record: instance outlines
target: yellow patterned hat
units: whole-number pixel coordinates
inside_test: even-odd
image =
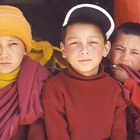
[[[31,43],[32,39],[31,28],[29,24],[25,18],[23,14],[20,10],[20,9],[17,8],[13,6],[7,5],[0,5],[0,36],[2,35],[6,35],[16,37],[20,39],[24,42],[27,52],[29,52],[30,51],[32,46]]]

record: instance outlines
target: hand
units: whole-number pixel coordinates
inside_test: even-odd
[[[129,76],[125,69],[118,65],[112,65],[112,71],[113,77],[120,81],[120,82],[124,83],[129,77]]]

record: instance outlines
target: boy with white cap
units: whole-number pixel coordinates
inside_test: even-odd
[[[61,47],[63,56],[69,64],[68,68],[56,75],[46,82],[43,93],[43,103],[45,115],[46,128],[48,137],[48,140],[108,140],[106,139],[115,140],[126,140],[126,135],[125,104],[122,95],[122,91],[116,80],[112,78],[106,73],[104,71],[103,65],[101,65],[102,57],[106,57],[110,49],[110,43],[107,39],[113,31],[114,27],[114,23],[109,13],[102,8],[96,5],[92,4],[81,4],[76,6],[69,10],[64,21],[63,26]]]

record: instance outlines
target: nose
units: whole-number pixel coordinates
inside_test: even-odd
[[[8,56],[8,53],[7,48],[3,47],[0,47],[0,57],[4,58]]]
[[[128,51],[127,53],[126,50],[121,57],[121,60],[122,64],[128,64],[129,62],[130,55]]]
[[[80,55],[81,53],[82,55],[85,54],[89,54],[89,50],[87,45],[85,44],[86,45],[81,45]]]

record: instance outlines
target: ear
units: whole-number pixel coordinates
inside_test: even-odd
[[[105,43],[105,45],[103,53],[103,57],[107,57],[108,54],[111,48],[111,43],[112,42],[108,41]]]
[[[65,58],[66,58],[65,50],[65,46],[63,42],[60,43],[60,48],[62,52],[62,57]]]
[[[24,53],[22,54],[27,55],[27,50],[25,46],[24,49]]]

